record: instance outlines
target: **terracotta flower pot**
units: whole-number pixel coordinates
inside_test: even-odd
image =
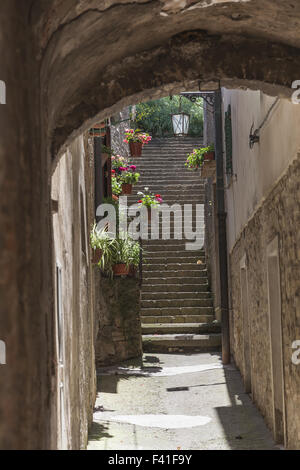
[[[123,183],[122,186],[122,195],[131,195],[132,193],[132,186],[134,185],[127,183]]]
[[[92,249],[92,264],[98,264],[102,258],[103,252],[101,249],[97,248],[96,249]]]
[[[213,151],[209,152],[208,152],[204,154],[204,160],[215,160],[215,152]]]
[[[138,157],[142,155],[142,151],[143,145],[141,142],[129,142],[130,152],[132,157]]]
[[[126,264],[122,263],[121,263],[114,265],[112,269],[115,276],[128,275],[129,271],[129,265],[127,268]]]

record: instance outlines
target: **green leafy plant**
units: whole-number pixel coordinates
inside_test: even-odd
[[[215,146],[211,145],[210,146],[201,148],[199,149],[194,149],[192,153],[188,154],[187,159],[185,165],[189,170],[196,170],[201,167],[203,163],[205,158],[205,154],[214,151],[214,147]]]
[[[135,171],[136,167],[134,165],[130,165],[132,166],[126,168],[122,173],[119,179],[119,180],[121,183],[132,184],[134,185],[135,184],[139,181],[140,174]]]
[[[141,198],[138,202],[140,204],[148,208],[157,207],[163,202],[162,198],[161,198],[160,194],[158,194],[154,195],[154,194],[149,192],[149,188],[145,186],[144,191],[146,192],[138,192],[137,195],[142,197]]]
[[[112,180],[112,194],[116,196],[119,196],[122,192],[122,185],[120,181],[114,176],[113,175],[111,182]]]
[[[98,230],[97,225],[98,224],[94,223],[90,235],[90,243],[93,250],[100,249],[102,252],[102,257],[99,263],[99,266],[101,266],[106,263],[107,263],[107,260],[110,256],[110,249],[112,240],[109,238],[108,234],[104,229],[100,231]]]

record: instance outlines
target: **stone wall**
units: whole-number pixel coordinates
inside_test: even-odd
[[[128,106],[114,116],[112,120],[111,131],[111,143],[112,149],[115,155],[118,154],[125,157],[129,157],[129,145],[123,142],[125,137],[124,133],[126,128],[127,130],[130,126],[130,121],[129,116],[130,114]]]
[[[94,219],[94,164],[92,148],[86,137],[81,137],[76,139],[61,158],[52,178],[53,236],[54,245],[53,258],[53,272],[55,300],[54,322],[55,328],[55,344],[53,384],[52,407],[53,411],[52,422],[52,434],[57,437],[52,446],[62,449],[84,449],[87,443],[88,427],[91,422],[96,391],[94,344],[95,307],[94,294],[94,270],[90,261],[89,232]],[[61,273],[61,282],[59,287],[57,268]],[[59,388],[61,382],[64,388]]]
[[[134,278],[109,279],[99,276],[99,285],[97,307],[99,314],[99,325],[96,346],[96,364],[98,367],[112,364],[116,364],[127,359],[141,357],[142,353],[141,328],[140,311],[140,292],[139,281]]]
[[[289,166],[285,174],[275,186],[252,217],[242,232],[230,255],[231,291],[232,310],[230,315],[231,335],[231,346],[234,359],[242,374],[245,378],[243,315],[241,307],[240,261],[246,255],[249,321],[251,352],[252,397],[265,418],[269,426],[274,430],[273,417],[273,398],[268,303],[266,247],[275,236],[279,237],[280,284],[281,291],[284,383],[286,422],[286,443],[289,448],[300,448],[300,366],[294,365],[291,359],[293,341],[300,339],[300,206],[300,154],[297,159]]]

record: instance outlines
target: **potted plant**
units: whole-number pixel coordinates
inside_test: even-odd
[[[215,160],[215,158],[214,145],[210,145],[207,147],[203,148],[204,154],[204,160],[210,160],[208,161]]]
[[[194,149],[192,153],[188,154],[187,159],[185,165],[189,170],[196,170],[200,168],[205,160],[214,160],[214,147],[212,146],[202,148],[198,149]]]
[[[139,243],[133,241],[131,250],[129,252],[130,261],[129,270],[129,275],[133,277],[134,277],[139,266],[140,262],[140,257],[142,248],[141,247]]]
[[[138,196],[142,196],[140,200],[138,202],[141,206],[145,206],[147,208],[148,212],[148,221],[150,224],[151,220],[151,214],[152,208],[154,209],[158,207],[163,201],[160,194],[155,195],[149,192],[149,188],[145,186],[144,191],[146,192],[138,192],[137,194]]]
[[[124,168],[127,168],[129,164],[126,158],[120,155],[113,155],[111,158],[112,170],[113,168],[114,173],[113,173],[116,177],[121,176],[122,172],[123,170],[124,172]]]
[[[132,193],[132,186],[138,182],[140,175],[140,174],[136,172],[136,166],[134,165],[129,165],[131,166],[120,168],[120,169],[122,173],[119,179],[120,182],[122,186],[122,195],[131,195]]]
[[[109,250],[110,240],[106,231],[105,230],[99,231],[97,227],[96,223],[94,223],[90,235],[90,243],[92,250],[92,264],[97,264],[101,263],[103,256],[106,256]]]
[[[143,132],[139,129],[133,130],[135,129],[129,129],[125,131],[125,137],[124,142],[129,144],[131,156],[136,157],[141,156],[143,146],[147,144],[151,141],[152,137],[147,133]]]
[[[111,246],[112,250],[112,255],[111,259],[112,267],[112,271],[115,276],[128,275],[130,271],[130,266],[137,266],[139,263],[139,245],[136,241],[135,243],[128,235],[123,238],[115,238],[113,241]]]
[[[112,196],[113,200],[118,201],[119,197],[119,196],[122,192],[122,185],[118,179],[117,179],[115,170],[112,170],[112,178],[111,182],[112,186]]]

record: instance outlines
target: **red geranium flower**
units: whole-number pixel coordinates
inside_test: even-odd
[[[161,198],[162,197],[158,194],[154,196],[157,198]]]
[[[142,203],[142,200],[139,200],[138,203]]]

